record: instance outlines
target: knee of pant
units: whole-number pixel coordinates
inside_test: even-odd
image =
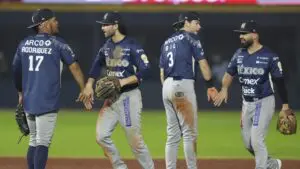
[[[249,141],[245,142],[247,141],[244,141],[244,146],[247,150],[251,150],[252,148],[251,144],[250,143],[250,139]]]
[[[29,138],[29,145],[34,147],[37,146],[36,137],[35,135],[30,135]]]
[[[96,138],[96,140],[97,144],[101,145],[105,144],[106,140],[110,137],[109,135],[103,132],[99,133],[97,133]]]
[[[36,146],[43,145],[41,146],[49,147],[50,143],[51,145],[51,140],[43,138],[38,138],[40,139],[36,139]]]
[[[183,132],[183,140],[186,141],[191,141],[196,140],[197,136],[197,134],[191,131],[187,132]]]
[[[261,147],[262,147],[264,143],[263,142],[261,139],[251,139],[251,145],[254,151],[255,151]]]
[[[176,133],[178,134],[174,133],[168,133],[167,140],[167,144],[176,144],[180,142],[181,138],[181,133]]]
[[[131,135],[130,141],[130,145],[133,150],[133,151],[138,152],[145,147],[143,139],[141,135],[133,135],[132,137]]]

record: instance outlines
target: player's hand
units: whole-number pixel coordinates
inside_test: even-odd
[[[218,94],[218,92],[216,88],[214,87],[209,88],[207,90],[207,94],[208,102],[212,100],[213,102],[215,98]]]
[[[76,102],[86,102],[86,101],[88,98],[89,97],[82,92],[80,92],[78,98],[77,96]]]
[[[90,102],[90,104],[93,104],[94,102],[94,91],[92,87],[90,87],[86,86],[83,91],[82,93],[83,97],[80,98],[80,96],[77,100],[82,102],[85,103]]]
[[[18,92],[18,98],[19,96],[18,101],[19,104],[23,104],[23,97],[22,92]]]
[[[90,98],[89,100],[87,100],[84,102],[83,103],[85,107],[85,109],[89,111],[92,110],[92,102]]]
[[[223,100],[226,104],[227,103],[228,95],[228,89],[226,88],[222,88],[221,90],[215,98],[214,101],[214,105],[218,107],[222,104]]]

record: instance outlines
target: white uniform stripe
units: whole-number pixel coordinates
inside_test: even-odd
[[[195,76],[195,60],[193,56],[192,58],[192,68],[194,76]]]
[[[61,85],[61,79],[63,68],[63,63],[64,62],[60,61],[60,87]]]
[[[271,73],[269,73],[269,80],[272,91],[274,92],[274,87],[272,79]]]

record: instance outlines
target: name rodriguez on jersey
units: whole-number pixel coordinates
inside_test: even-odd
[[[52,48],[46,48],[52,44],[50,40],[26,40],[26,43],[25,41],[24,47],[21,48],[21,52],[25,53],[29,53],[44,54],[52,54]]]

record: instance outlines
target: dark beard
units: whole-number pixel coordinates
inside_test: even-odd
[[[106,37],[106,38],[110,38],[114,36],[115,34],[115,32],[111,34]]]
[[[244,43],[241,43],[241,47],[247,49],[253,44],[253,40],[249,40]]]

